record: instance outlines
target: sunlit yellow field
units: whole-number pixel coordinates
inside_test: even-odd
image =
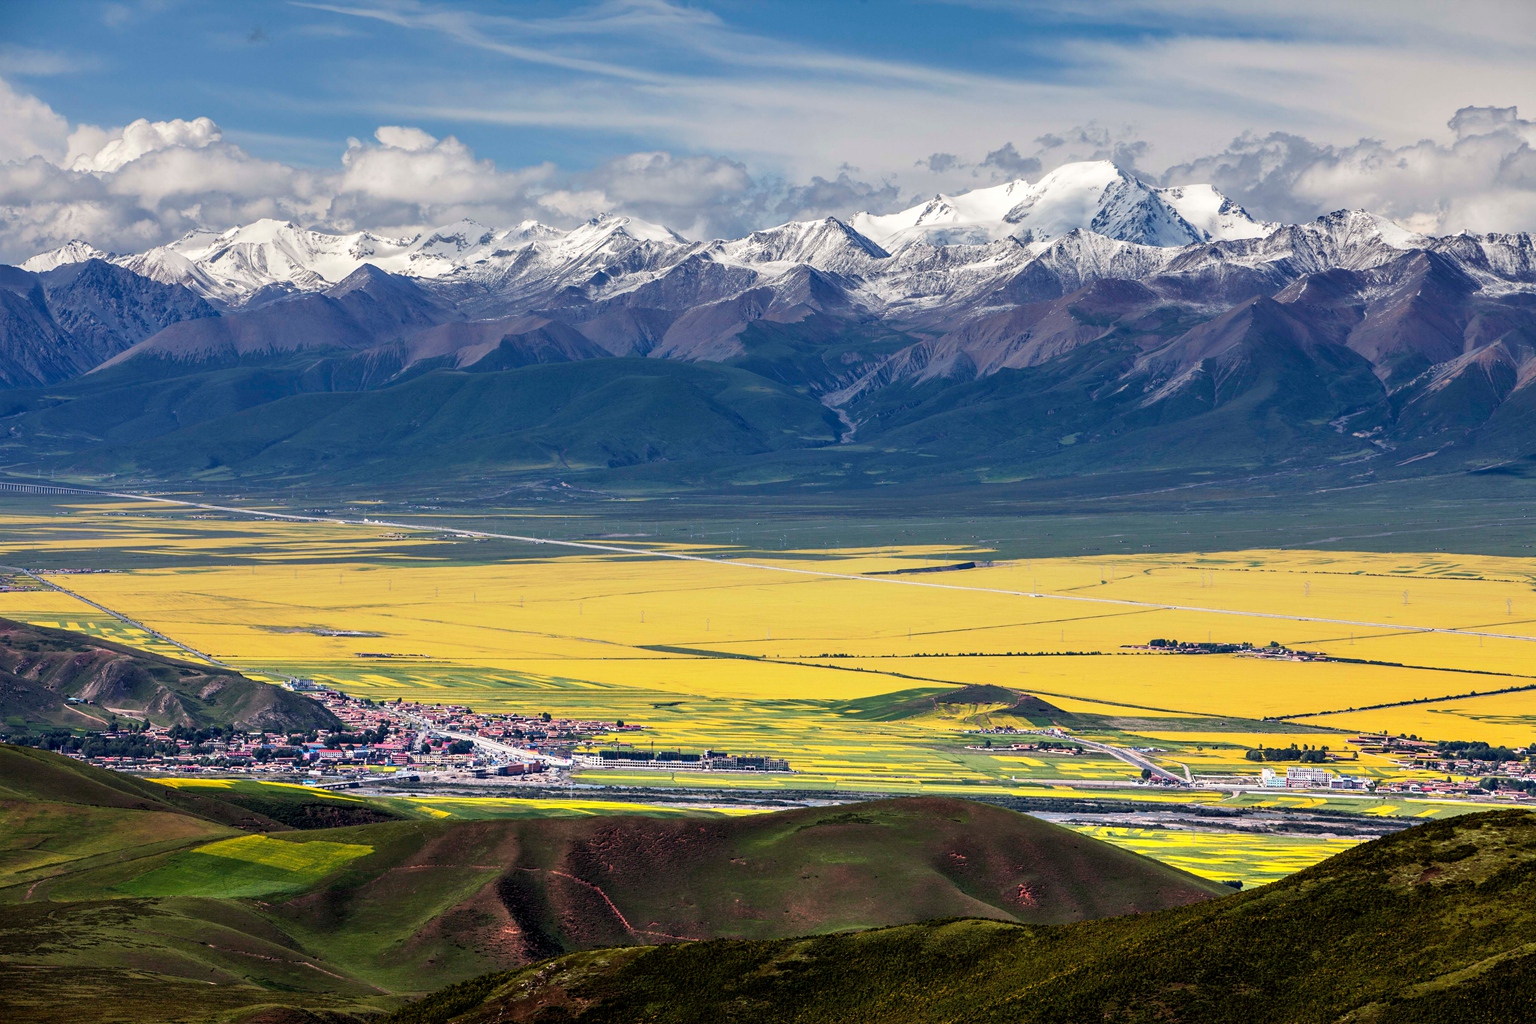
[[[1154,756],[1197,772],[1256,771],[1242,753],[1255,744],[1311,743],[1341,749],[1351,732],[1365,729],[1522,745],[1536,737],[1536,688],[1536,647],[1536,568],[1530,559],[1292,551],[1025,560],[959,572],[866,576],[953,560],[955,549],[895,548],[784,552],[746,557],[716,548],[608,555],[547,545],[487,545],[452,533],[234,518],[208,519],[126,503],[79,505],[62,514],[0,517],[1,563],[25,566],[44,550],[88,569],[109,554],[139,566],[122,571],[44,577],[65,591],[0,592],[0,615],[91,632],[170,654],[174,647],[71,596],[75,595],[260,678],[306,675],[364,696],[464,702],[479,708],[590,715],[642,723],[658,745],[779,754],[799,773],[777,785],[917,789],[1135,782],[1134,768],[1112,758],[974,749],[977,726],[1025,722],[999,716],[1003,706],[931,705],[932,695],[957,684],[992,684],[1027,691],[1073,714],[1099,716],[1117,743],[1158,748]],[[1309,663],[1227,656],[1173,656],[1129,649],[1154,637],[1286,645],[1351,660]],[[1367,755],[1344,769],[1379,779],[1403,773],[1386,759]],[[645,772],[641,784],[688,784]],[[681,561],[660,554],[698,554],[707,559]]]
[[[1259,834],[1222,833],[1112,826],[1076,826],[1075,830],[1216,881],[1241,881],[1245,886],[1262,885],[1279,879],[1357,845],[1357,840],[1282,836]]]

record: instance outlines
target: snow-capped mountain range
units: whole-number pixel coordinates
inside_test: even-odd
[[[648,245],[653,263],[702,252],[719,263],[758,267],[768,264],[802,264],[823,271],[879,274],[879,264],[909,246],[982,245],[1010,240],[1020,246],[1019,257],[1037,255],[1049,241],[1075,231],[1088,231],[1119,241],[1155,247],[1177,247],[1210,241],[1260,237],[1272,230],[1209,185],[1151,188],[1105,161],[1065,165],[1033,183],[1021,180],[955,195],[941,195],[904,211],[881,215],[858,213],[846,222],[793,222],[736,240],[691,243],[667,228],[630,217],[604,216],[567,232],[531,221],[509,228],[492,228],[467,220],[412,237],[391,239],[368,231],[333,235],[267,219],[221,232],[195,231],[165,246],[130,255],[106,254],[81,239],[23,262],[23,269],[40,272],[93,258],[106,259],[162,283],[184,285],[214,303],[231,309],[295,292],[323,291],[367,263],[393,274],[451,283],[508,285],[540,274],[563,280]]]
[[[366,266],[411,280],[470,320],[556,310],[572,323],[601,318],[617,305],[682,313],[767,288],[775,294],[755,315],[830,303],[846,315],[895,321],[907,328],[952,330],[957,323],[1102,279],[1176,278],[1185,282],[1183,301],[1220,309],[1232,299],[1231,287],[1276,291],[1298,275],[1335,269],[1368,270],[1418,250],[1447,254],[1487,293],[1530,290],[1530,236],[1425,238],[1366,212],[1341,212],[1304,226],[1261,223],[1210,185],[1152,188],[1105,161],[1063,165],[1033,183],[1021,180],[928,201],[896,213],[789,223],[731,240],[692,242],[665,227],[625,216],[601,216],[568,231],[530,221],[505,229],[464,221],[411,237],[391,238],[366,231],[336,235],[267,219],[221,232],[201,231],[138,254],[106,254],[81,239],[23,262],[21,268],[38,274],[98,258],[164,285],[178,285],[229,313],[333,288]],[[625,349],[650,347],[639,338]],[[1045,282],[1037,297],[1030,282]]]
[[[1521,445],[1524,402],[1536,418],[1536,251],[1528,233],[1423,237],[1365,211],[1340,211],[1304,224],[1261,223],[1210,185],[1153,188],[1105,162],[1066,165],[1044,176],[932,199],[899,212],[787,223],[734,239],[691,241],[662,226],[623,216],[601,216],[568,231],[533,222],[498,228],[465,221],[401,239],[368,232],[332,234],[273,220],[193,234],[146,252],[114,256],[79,240],[0,272],[0,384],[31,387],[121,366],[227,367],[309,353],[305,379],[339,389],[390,387],[436,368],[492,370],[621,356],[732,364],[830,407],[862,437],[893,426],[941,391],[1017,370],[1008,387],[1038,387],[1047,410],[1068,392],[1097,410],[1062,437],[1115,437],[1143,422],[1178,422],[1274,394],[1292,403],[1279,421],[1318,424],[1380,452],[1424,433],[1496,423]],[[1025,402],[997,420],[1005,423],[1035,407]]]

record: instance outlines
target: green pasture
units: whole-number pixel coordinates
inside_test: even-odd
[[[52,888],[52,880],[63,875],[113,863],[126,856],[140,858],[175,850],[236,833],[234,829],[181,814],[120,808],[19,800],[0,802],[0,903],[19,902],[30,894],[37,898]]]
[[[120,892],[137,897],[202,896],[230,898],[252,897],[295,892],[303,890],[353,860],[373,852],[372,846],[321,841],[299,842],[262,835],[251,835],[228,839],[171,855],[161,866],[117,886]]]

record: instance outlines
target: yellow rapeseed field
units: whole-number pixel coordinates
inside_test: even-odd
[[[972,683],[1012,687],[1161,747],[1195,771],[1254,770],[1241,753],[1257,743],[1344,743],[1346,732],[1368,729],[1524,745],[1535,737],[1536,685],[1536,566],[1528,559],[1446,555],[1273,551],[1024,560],[958,572],[866,576],[989,554],[918,547],[779,552],[770,557],[711,548],[665,548],[666,553],[709,555],[704,562],[479,542],[443,531],[211,518],[124,503],[77,505],[62,515],[0,516],[0,563],[32,565],[41,551],[86,569],[110,557],[127,570],[45,577],[57,586],[263,679],[311,676],[360,695],[463,702],[488,710],[546,711],[640,722],[658,745],[780,754],[805,773],[795,784],[953,787],[1026,785],[1032,780],[1135,781],[1136,771],[1116,760],[973,750],[978,725],[1029,724],[1002,714],[1002,705],[928,714],[881,711],[918,695]],[[0,615],[78,629],[167,653],[165,644],[66,593],[0,591]],[[1273,642],[1346,660],[1303,662],[1223,655],[1174,656],[1133,649],[1154,637],[1263,645]],[[1391,774],[1390,762],[1364,759],[1361,774]]]

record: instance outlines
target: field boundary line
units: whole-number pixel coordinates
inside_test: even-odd
[[[0,566],[0,571],[15,572],[25,576],[45,587],[74,599],[98,610],[133,628],[137,629],[215,666],[234,671],[233,667],[145,625],[123,614],[60,585],[54,583],[38,574],[20,567],[8,566]]]
[[[908,587],[1121,606],[1153,610],[1178,611],[1235,617],[1367,627],[1378,629],[1481,637],[1536,643],[1536,636],[1429,626],[1179,605],[1133,600],[971,586],[813,569],[647,548],[566,540],[378,519],[313,516],[251,509],[149,495],[101,491],[79,490],[75,493],[222,512],[281,521],[413,530],[464,537],[506,540],[535,545],[544,545],[611,554],[650,557],[811,577]]]
[[[1536,690],[1536,684],[1527,684],[1480,692],[1476,691],[1460,694],[1410,699],[1364,706],[1356,708],[1337,709],[1290,715],[1266,717],[1265,721],[1280,721],[1301,718],[1319,717],[1399,707],[1436,704]]]

